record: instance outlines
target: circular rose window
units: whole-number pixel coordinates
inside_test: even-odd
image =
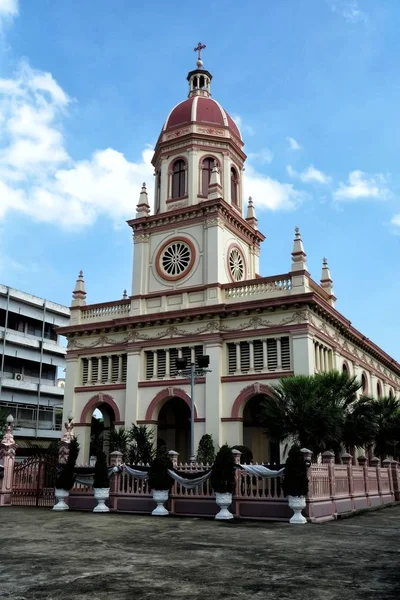
[[[242,254],[238,248],[234,248],[229,252],[228,262],[230,274],[234,282],[235,281],[239,281],[243,280],[245,271],[245,264],[244,259]]]
[[[193,265],[195,255],[193,246],[188,240],[176,239],[165,244],[158,253],[157,260],[157,271],[164,279],[175,280],[179,279],[188,274]]]

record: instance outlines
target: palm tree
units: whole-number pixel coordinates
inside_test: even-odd
[[[374,403],[376,423],[376,433],[374,438],[375,454],[383,460],[388,456],[397,456],[398,452],[398,445],[400,442],[400,399],[389,396],[378,399]]]
[[[371,448],[374,443],[377,433],[378,428],[377,423],[375,402],[374,398],[367,396],[363,396],[350,406],[345,416],[343,430],[342,441],[347,451],[352,455],[356,448],[363,447],[367,449]]]
[[[131,443],[129,461],[130,459],[130,464],[136,464],[140,463],[145,464],[150,464],[156,454],[153,442],[154,440],[154,435],[152,430],[143,425],[138,426],[133,424],[128,432]]]
[[[109,431],[108,436],[109,452],[120,451],[123,455],[123,460],[125,461],[127,454],[129,439],[129,433],[124,427],[120,427],[118,431],[113,426]]]
[[[348,377],[346,373],[330,372],[331,373],[308,376],[301,375],[284,378],[272,389],[272,395],[267,397],[261,402],[260,418],[266,433],[272,441],[279,442],[287,441],[297,443],[312,450],[314,458],[325,449],[333,449],[337,455],[340,449],[346,411],[356,400],[356,394],[361,385],[354,377]]]

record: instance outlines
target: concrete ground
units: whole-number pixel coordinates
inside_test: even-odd
[[[389,600],[400,599],[400,505],[344,520],[318,525],[295,526],[261,522],[216,522],[211,520],[114,514],[70,513],[55,513],[47,509],[8,507],[0,508],[0,600],[146,600],[150,599],[177,600],[261,599],[266,600]]]

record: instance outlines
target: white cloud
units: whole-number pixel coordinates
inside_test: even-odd
[[[299,206],[308,196],[305,192],[294,189],[293,184],[280,182],[257,172],[251,165],[247,165],[244,175],[244,199],[252,195],[256,208],[274,210],[293,210]]]
[[[254,135],[255,132],[253,127],[243,122],[242,118],[238,115],[236,115],[232,116],[232,118],[242,133],[246,133],[250,135]]]
[[[349,173],[348,184],[341,182],[338,188],[333,195],[335,199],[341,201],[343,200],[356,201],[360,199],[366,199],[370,198],[375,199],[385,199],[389,193],[389,189],[387,186],[387,178],[381,173],[369,175],[360,170],[355,170]]]
[[[10,210],[19,211],[31,216],[34,220],[51,223],[66,228],[77,228],[92,224],[99,215],[105,215],[117,222],[123,218],[133,217],[142,182],[146,180],[149,184],[149,196],[152,200],[153,172],[151,161],[152,151],[149,147],[143,151],[141,159],[137,163],[131,162],[121,153],[111,148],[95,151],[88,160],[75,161],[70,157],[65,146],[62,123],[71,100],[51,74],[32,69],[27,62],[22,62],[13,79],[0,79],[0,121],[2,125],[0,136],[0,219]]]
[[[268,164],[272,162],[274,156],[272,151],[268,148],[264,148],[259,151],[255,153],[249,153],[248,156],[248,160],[251,161],[259,162],[259,163],[263,164],[267,163]]]
[[[391,220],[391,224],[400,229],[400,214],[396,214],[398,215],[394,215]]]
[[[292,178],[297,179],[305,183],[315,182],[323,184],[327,184],[331,181],[331,177],[327,175],[321,171],[317,169],[312,165],[311,165],[301,172],[297,172],[291,165],[287,165],[287,171],[288,175]]]
[[[365,22],[367,19],[367,14],[360,9],[359,2],[356,0],[327,0],[330,6],[332,11],[340,15],[349,23]]]
[[[18,12],[19,4],[18,0],[0,0],[0,18],[3,17],[12,17],[18,15]]]
[[[298,151],[302,149],[302,147],[295,138],[292,137],[288,137],[286,138],[289,144],[289,149],[293,151]]]

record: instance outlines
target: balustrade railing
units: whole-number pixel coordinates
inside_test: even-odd
[[[290,275],[286,275],[282,276],[278,276],[275,278],[265,278],[262,280],[251,283],[239,285],[230,285],[225,288],[225,299],[236,298],[246,298],[255,296],[286,292],[290,291],[292,288],[292,283]]]
[[[113,319],[111,318],[121,317],[129,315],[130,305],[130,300],[115,302],[94,306],[81,307],[81,320],[83,321],[100,319],[104,318]]]

